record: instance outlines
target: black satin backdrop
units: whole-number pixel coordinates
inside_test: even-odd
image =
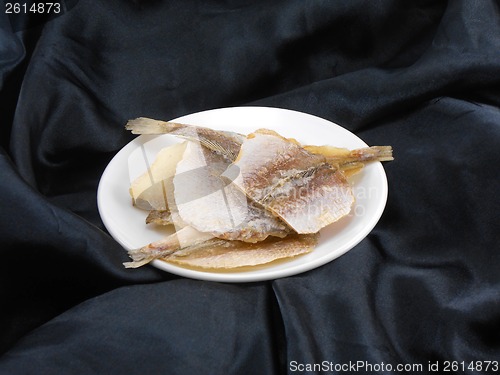
[[[315,1],[311,0],[251,1],[247,0],[171,1],[82,0],[64,3],[64,15],[29,24],[27,17],[0,15],[1,122],[0,239],[0,374],[266,374],[305,373],[298,365],[318,363],[421,364],[426,374],[430,363],[485,361],[500,360],[499,148],[500,144],[500,7],[498,1]],[[167,119],[202,110],[239,105],[257,105],[287,108],[314,114],[342,125],[371,144],[391,144],[397,160],[385,165],[390,188],[386,212],[371,234],[345,256],[313,271],[279,280],[249,284],[222,284],[184,279],[150,268],[124,270],[125,252],[105,231],[96,208],[96,190],[101,173],[114,154],[134,137],[123,130],[126,119],[143,116]]]

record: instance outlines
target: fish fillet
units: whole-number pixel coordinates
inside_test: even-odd
[[[177,144],[163,148],[158,154],[148,170],[146,171],[132,182],[130,187],[129,192],[133,200],[133,204],[137,207],[146,210],[166,210],[168,207],[168,202],[165,193],[172,189],[171,180],[175,174],[176,166],[178,162],[182,158],[187,142]]]
[[[210,234],[199,232],[194,228],[187,226],[162,240],[154,242],[141,248],[128,251],[131,261],[123,263],[126,268],[138,268],[156,259],[160,259],[183,266],[222,269],[259,265],[271,262],[275,260],[292,257],[310,252],[317,244],[318,234],[306,235],[292,234],[284,238],[270,237],[265,240],[255,243],[250,243],[242,241],[214,238]]]
[[[377,146],[351,150],[328,146],[303,146],[295,140],[285,138],[270,130],[261,129],[246,137],[238,133],[213,130],[208,128],[143,118],[128,121],[126,128],[136,134],[169,134],[189,140],[182,158],[176,162],[175,176],[169,180],[173,193],[168,206],[151,212],[147,220],[161,225],[175,224],[177,232],[167,238],[128,252],[133,261],[125,263],[125,267],[138,267],[155,259],[162,259],[172,263],[188,267],[222,270],[262,264],[306,253],[312,250],[317,242],[318,231],[325,226],[338,220],[349,213],[354,199],[351,189],[346,177],[359,172],[367,162],[392,160],[392,149],[388,146]],[[149,188],[153,194],[165,194],[157,187]]]
[[[316,233],[322,228],[338,220],[349,213],[354,200],[351,187],[341,170],[335,168],[327,162],[323,155],[314,154],[306,150],[295,141],[289,140],[270,130],[259,130],[254,133],[250,134],[240,148],[240,152],[234,163],[224,172],[223,176],[240,172],[234,182],[246,195],[279,217],[298,233]]]
[[[229,167],[229,162],[220,154],[214,152],[194,142],[189,142],[182,160],[178,163],[176,173],[173,180],[174,190],[174,198],[179,216],[183,222],[201,232],[211,233],[217,237],[225,239],[253,242],[261,241],[269,236],[285,237],[290,232],[290,228],[278,218],[248,199],[246,195],[229,180],[223,179],[220,175]]]
[[[194,125],[182,124],[141,117],[127,121],[126,129],[131,131],[134,134],[167,134],[198,142],[209,149],[222,155],[230,161],[234,161],[239,153],[241,145],[245,140],[246,136],[235,132],[215,130],[208,128]],[[310,153],[324,156],[329,163],[343,170],[345,165],[350,170],[353,163],[360,163],[355,166],[362,167],[365,163],[375,161],[388,161],[393,160],[392,153],[392,148],[389,146],[376,146],[368,147],[352,150],[327,145],[327,146],[306,145],[302,147]],[[296,140],[288,139],[291,142],[300,145]]]
[[[238,241],[227,241],[218,239],[209,240],[175,252],[162,259],[168,262],[186,267],[220,270],[257,266],[281,259],[289,258],[308,253],[312,251],[317,243],[317,235],[300,235],[294,234],[282,239],[278,238],[271,238],[254,244]]]

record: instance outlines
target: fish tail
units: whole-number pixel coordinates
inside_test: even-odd
[[[182,124],[171,122],[169,122],[142,117],[140,117],[135,119],[129,120],[125,126],[126,130],[130,130],[134,134],[163,134],[172,132],[178,129],[186,127],[187,126]]]
[[[138,249],[129,250],[128,253],[129,257],[133,260],[130,262],[124,262],[123,265],[127,268],[137,268],[149,263],[155,259],[163,258],[173,253],[177,249],[168,249],[170,248],[163,249],[159,249],[148,245]]]
[[[202,233],[191,227],[185,227],[161,240],[142,247],[143,248],[129,250],[128,254],[132,261],[123,263],[126,268],[137,268],[151,262],[156,259],[166,258],[178,251],[203,242],[213,237],[213,235],[206,233]]]
[[[126,268],[137,268],[151,262],[155,259],[166,257],[170,255],[174,252],[180,249],[180,245],[175,235],[171,235],[162,240],[155,242],[149,244],[140,248],[136,249],[129,250],[128,254],[132,261],[123,263]]]
[[[151,262],[155,258],[151,257],[147,257],[137,258],[131,254],[133,253],[129,251],[129,256],[134,260],[129,262],[124,262],[123,265],[127,268],[138,268]]]
[[[381,162],[394,160],[392,153],[393,153],[392,146],[373,146],[353,150],[349,152],[349,154],[344,157],[336,158],[327,158],[328,162],[343,171],[346,177],[350,177],[360,172],[368,162],[377,161]]]
[[[369,147],[358,149],[351,151],[350,155],[357,161],[365,162],[366,161],[389,161],[394,160],[393,155],[393,151],[391,146],[373,146]]]

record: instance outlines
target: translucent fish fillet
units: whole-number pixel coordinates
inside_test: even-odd
[[[162,149],[158,154],[148,170],[146,171],[132,182],[129,191],[133,200],[133,204],[137,207],[146,210],[164,210],[168,208],[168,204],[166,194],[172,187],[171,180],[175,174],[176,166],[178,162],[182,158],[187,143],[183,142]]]
[[[337,205],[336,210],[327,210],[316,219],[318,223],[329,223],[344,215],[345,208],[338,204],[346,202],[340,196],[347,191],[344,178],[359,172],[367,161],[392,160],[392,149],[388,147],[369,147],[356,150],[350,150],[329,146],[306,146],[302,148],[298,142],[294,140],[285,141],[289,147],[294,148],[297,154],[293,156],[294,167],[288,172],[281,170],[286,179],[279,183],[284,185],[279,189],[274,186],[267,186],[267,190],[275,189],[268,199],[274,195],[283,193],[283,189],[294,188],[296,192],[305,190],[302,186],[305,180],[301,182],[296,178],[292,179],[286,177],[286,173],[294,173],[298,171],[305,173],[311,183],[308,185],[326,186],[330,183],[335,184],[330,193],[334,193],[338,197],[331,203]],[[242,143],[246,138],[238,133],[218,131],[202,127],[161,121],[145,118],[139,118],[128,122],[127,128],[136,134],[169,134],[179,136],[199,143],[227,161],[235,161],[235,155],[239,153]],[[269,144],[269,149],[258,147],[254,154],[264,157],[267,152],[270,157],[274,157],[276,144]],[[328,167],[315,168],[325,162],[345,173],[327,173]],[[261,201],[252,194],[246,194],[251,198],[260,203],[267,209],[272,208],[265,201]],[[260,133],[275,134],[277,141],[286,139],[271,131],[260,130]],[[201,191],[194,195],[201,195],[206,188],[213,190],[213,186],[202,187],[196,186],[195,188]],[[224,176],[239,174],[237,168],[232,167]],[[307,209],[312,210],[322,210],[326,207],[322,204],[317,207],[317,203]],[[207,230],[206,225],[190,222],[203,231]],[[219,191],[224,193],[224,183],[215,181],[220,187]],[[294,220],[289,217],[292,213],[288,212],[288,224],[297,221],[298,217]],[[272,213],[284,219],[284,217],[279,215],[280,210],[276,208]],[[234,197],[234,192],[224,197]],[[248,236],[253,240],[258,240],[257,237]],[[194,209],[194,204],[190,204],[195,212],[201,212]],[[316,194],[325,188],[318,188]],[[217,230],[219,237],[223,231]],[[232,216],[225,213],[226,219]],[[296,215],[304,213],[299,210]],[[251,217],[257,217],[254,212]],[[181,217],[188,217],[187,213]],[[315,228],[313,223],[310,228]],[[309,231],[313,229],[301,229]],[[216,213],[221,211],[216,209]],[[332,216],[332,212],[337,213]]]
[[[255,243],[250,243],[242,241],[214,238],[209,234],[200,232],[188,226],[166,238],[143,247],[129,251],[132,261],[123,263],[126,268],[138,268],[156,259],[161,259],[173,263],[184,266],[220,269],[224,269],[265,264],[279,259],[288,258],[311,252],[317,244],[318,234],[308,235],[302,235],[292,234],[284,238],[270,237],[265,240]]]
[[[219,238],[252,242],[262,241],[269,236],[285,237],[291,229],[279,219],[264,209],[250,201],[244,193],[221,175],[227,169],[229,162],[220,154],[216,153],[197,143],[189,142],[182,160],[178,164],[175,176],[173,180],[175,205],[178,213],[183,222],[201,232],[210,233]]]
[[[205,161],[209,160],[212,167],[200,172],[196,166],[194,171],[212,179],[208,184],[208,190],[196,187],[191,197],[179,189],[187,185],[179,183],[176,198],[182,203],[187,203],[195,197],[200,198],[215,191],[221,192],[226,201],[235,201],[246,204],[247,215],[242,226],[236,225],[235,218],[241,218],[240,205],[236,213],[226,210],[222,228],[230,222],[231,230],[217,232],[211,224],[203,223],[203,212],[210,209],[207,204],[187,206],[184,216],[194,218],[176,233],[162,240],[129,252],[133,261],[126,263],[126,267],[137,267],[159,258],[187,267],[227,268],[258,264],[310,251],[316,243],[318,230],[348,213],[354,199],[345,176],[359,172],[367,161],[392,160],[392,149],[378,146],[351,151],[329,146],[302,146],[296,141],[284,138],[272,131],[260,130],[247,137],[237,133],[217,131],[200,127],[142,118],[129,121],[127,128],[135,134],[172,134],[198,143],[206,149],[201,153]],[[181,216],[175,212],[164,211],[159,215],[150,217],[151,222],[169,221]],[[246,195],[246,201],[233,191],[235,186]],[[191,223],[204,230],[211,228],[212,232],[205,232],[194,228]],[[290,226],[299,233],[311,234],[290,234]],[[254,233],[267,233],[262,239]],[[254,244],[240,240],[261,241]],[[288,237],[282,238],[268,237],[268,235]],[[279,253],[282,248],[289,249],[284,253]],[[218,213],[225,211],[217,208]],[[230,162],[235,162],[227,169]],[[223,170],[222,183],[220,174]]]
[[[233,181],[246,195],[279,217],[298,233],[316,233],[322,228],[338,220],[349,213],[354,200],[351,187],[342,171],[329,164],[324,156],[309,152],[293,140],[289,140],[270,130],[259,130],[249,135],[241,147],[239,155],[233,164],[224,172],[223,177],[237,172],[231,169],[237,169],[238,177]]]
[[[168,209],[170,213],[167,221],[155,214],[146,221],[165,224],[173,223],[178,229],[188,225],[202,232],[210,233],[219,238],[238,241],[255,242],[263,240],[269,236],[285,237],[291,230],[286,224],[262,207],[248,199],[245,194],[225,179],[220,176],[239,152],[240,145],[245,137],[237,133],[218,131],[201,127],[166,122],[143,118],[128,121],[127,128],[136,134],[169,134],[189,140],[181,160],[176,163],[175,176],[167,183],[173,187],[167,192],[157,188],[154,192],[159,196],[155,199],[154,195],[150,195],[149,200],[165,200],[161,194],[169,198],[168,206],[161,211]],[[170,191],[174,192],[173,197]]]
[[[193,245],[172,253],[162,259],[168,262],[186,267],[190,267],[217,270],[225,270],[237,268],[257,266],[281,259],[293,257],[311,252],[317,244],[317,235],[302,235],[292,234],[283,239],[279,238],[271,238],[254,244],[238,241],[230,241],[218,239],[213,239]]]

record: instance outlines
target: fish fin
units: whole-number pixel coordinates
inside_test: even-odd
[[[138,268],[151,262],[151,261],[155,259],[152,257],[144,257],[144,258],[128,262],[124,262],[123,264],[125,267],[126,268]]]

